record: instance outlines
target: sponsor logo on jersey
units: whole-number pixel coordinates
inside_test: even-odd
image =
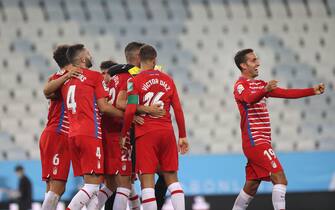
[[[122,167],[122,171],[126,171],[127,167],[125,163],[123,163]]]
[[[128,81],[127,86],[127,92],[129,92],[133,91],[133,82],[132,81]]]
[[[102,85],[105,91],[109,91],[109,89],[106,84],[105,81],[102,81]]]
[[[273,162],[272,160],[271,164],[273,168],[277,168],[277,165],[274,160]]]

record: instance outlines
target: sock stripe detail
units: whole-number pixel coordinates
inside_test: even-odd
[[[103,193],[107,198],[108,200],[109,196],[108,195],[104,190],[100,189],[99,191]]]
[[[184,193],[183,190],[174,190],[176,191],[172,191],[171,194],[172,195],[179,193]]]
[[[156,201],[156,200],[155,196],[154,198],[150,198],[143,200],[142,199],[142,204],[144,203],[148,203],[151,202]]]
[[[121,192],[116,192],[116,193],[124,196],[128,198],[128,195],[125,194]]]
[[[83,191],[89,198],[90,200],[91,198],[87,191],[83,189],[80,190]]]
[[[137,198],[139,198],[138,195],[136,195],[130,198],[128,199],[132,201],[139,199]]]

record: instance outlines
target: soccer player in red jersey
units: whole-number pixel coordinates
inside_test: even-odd
[[[140,48],[145,44],[138,42],[129,42],[125,48],[125,56],[128,64],[132,65],[135,67],[129,70],[131,77],[135,77],[140,71],[140,61],[139,54]],[[156,182],[155,189],[155,195],[157,203],[158,209],[161,209],[164,203],[167,190],[167,187],[165,183],[162,175],[158,173],[158,178]],[[127,87],[123,86],[118,94],[117,99],[116,105],[118,109],[124,110],[126,109],[127,101]],[[134,134],[134,130],[132,125],[130,132],[131,139],[130,140],[133,147],[132,152],[133,170],[135,167],[136,146],[133,142]],[[132,204],[136,206],[138,202],[136,193],[132,186],[132,190],[129,198]]]
[[[127,143],[127,149],[121,150],[119,146],[119,138],[123,122],[123,118],[115,117],[103,116],[102,121],[102,127],[103,141],[105,160],[105,183],[109,190],[113,191],[115,182],[116,180],[117,187],[116,196],[113,209],[127,209],[128,197],[132,195],[129,199],[130,209],[140,209],[140,204],[138,196],[132,187],[132,181],[131,177],[132,173],[132,161],[131,157],[132,147],[129,140]],[[131,75],[129,72],[133,71],[135,67],[129,64],[119,64],[111,67],[105,75],[105,81],[108,81],[109,93],[108,102],[115,106],[116,102],[116,97],[119,93],[121,89],[126,88],[126,84]],[[166,113],[157,105],[152,106],[138,106],[137,109],[138,113],[151,114],[158,117],[162,116]],[[107,198],[103,193],[98,193],[97,198],[102,197],[98,202],[98,208],[100,208],[105,202]],[[135,117],[135,122],[142,124],[143,122],[143,118],[138,116]]]
[[[60,70],[53,74],[48,80],[45,86],[44,91],[45,96],[50,99],[49,103],[48,120],[47,124],[40,137],[40,153],[42,168],[42,179],[46,182],[47,186],[45,198],[41,208],[44,210],[56,209],[60,196],[64,193],[70,165],[70,156],[68,148],[68,133],[69,123],[65,109],[64,102],[61,97],[60,88],[63,84],[66,81],[72,77],[78,75],[78,72],[71,70],[71,66],[66,57],[66,52],[69,46],[65,45],[62,45],[57,47],[53,54],[54,59],[60,68]]]
[[[132,182],[131,178],[132,172],[132,166],[131,155],[132,147],[129,138],[128,139],[127,145],[126,149],[120,149],[119,144],[119,138],[122,127],[123,122],[123,118],[110,117],[106,117],[103,126],[106,125],[104,134],[105,144],[106,163],[105,164],[106,174],[113,177],[116,182],[116,186],[117,186],[115,198],[113,205],[113,209],[126,210],[130,194],[132,194],[133,199],[129,201],[130,209],[140,209],[140,204],[139,199],[135,191],[132,192]],[[128,71],[134,67],[130,65],[119,64],[119,65],[114,66],[110,69],[109,74],[111,78],[107,86],[110,88],[110,95],[109,102],[114,105],[116,105],[116,99],[120,91],[126,84],[131,75]],[[107,126],[112,123],[115,126],[109,127]],[[124,70],[122,74],[120,70]],[[115,71],[119,71],[118,73]]]
[[[123,112],[117,109],[113,106],[107,103],[108,90],[100,72],[89,70],[92,65],[91,60],[91,56],[87,49],[82,44],[77,44],[69,47],[67,51],[67,57],[70,63],[78,67],[80,75],[67,81],[62,87],[62,97],[66,103],[66,107],[70,124],[69,129],[69,148],[71,152],[71,157],[74,174],[76,176],[83,176],[85,184],[81,190],[74,196],[67,208],[71,210],[78,210],[89,203],[91,199],[99,190],[99,186],[102,180],[102,175],[104,172],[104,159],[102,143],[101,120],[101,113],[121,117],[123,116]]]
[[[273,80],[267,82],[257,79],[260,63],[256,55],[252,49],[245,49],[238,52],[235,56],[235,61],[236,65],[240,70],[242,75],[234,85],[234,96],[241,115],[241,123],[242,143],[243,151],[248,160],[246,167],[246,183],[237,198],[234,205],[233,210],[245,210],[256,193],[261,181],[271,181],[273,184],[272,199],[273,205],[275,210],[285,210],[285,199],[287,180],[283,169],[271,146],[271,131],[269,114],[266,103],[269,97],[292,99],[322,94],[325,88],[323,83],[317,85],[312,88],[300,89],[284,89],[277,87],[277,81]]]
[[[107,148],[106,141],[108,140],[106,137],[106,133],[108,133],[108,131],[113,129],[115,125],[112,121],[108,119],[112,118],[103,114],[101,121],[101,127],[102,137],[104,156],[104,184],[101,184],[100,187],[99,191],[94,195],[93,196],[87,205],[87,209],[101,209],[101,208],[110,197],[113,196],[113,192],[114,192],[116,188],[116,184],[114,178],[113,180],[111,176],[109,176],[108,171],[109,167],[108,166],[111,161],[109,157],[108,156],[110,149],[111,148]],[[103,61],[100,66],[101,72],[103,76],[104,80],[108,87],[109,82],[111,77],[108,73],[109,68],[113,66],[118,64],[113,61],[109,60],[105,61]],[[111,99],[111,95],[109,95],[107,101],[109,102]],[[111,94],[110,90],[108,94]]]
[[[118,64],[117,63],[111,60],[107,60],[102,62],[101,61],[100,68],[101,72],[104,78],[105,83],[108,84],[111,78],[111,77],[108,73],[109,69],[113,66]]]
[[[184,193],[178,180],[177,174],[178,168],[178,148],[183,155],[188,151],[189,146],[186,138],[186,134],[184,118],[176,87],[173,81],[167,74],[155,70],[157,52],[152,46],[146,45],[141,47],[139,55],[141,62],[141,73],[134,78],[130,79],[127,86],[128,98],[128,102],[125,114],[124,125],[122,129],[120,143],[123,148],[127,138],[126,134],[130,127],[138,104],[143,105],[159,104],[162,108],[166,110],[166,115],[158,118],[150,115],[144,115],[144,124],[135,126],[136,134],[136,169],[140,177],[142,192],[142,204],[144,210],[157,210],[154,186],[155,186],[154,175],[159,169],[162,173],[169,190],[174,209],[178,210],[185,209]],[[171,120],[170,109],[171,105],[173,107],[178,127],[179,133],[178,147],[177,147]]]

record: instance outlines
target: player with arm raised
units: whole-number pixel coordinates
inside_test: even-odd
[[[140,48],[141,72],[136,77],[129,80],[127,87],[128,95],[128,102],[125,114],[124,125],[122,129],[120,143],[122,148],[127,138],[126,134],[131,125],[136,109],[137,105],[144,105],[159,104],[162,108],[166,110],[166,115],[158,118],[153,116],[147,115],[143,116],[145,122],[141,125],[136,125],[136,170],[139,174],[141,183],[142,193],[142,204],[144,210],[148,210],[157,209],[154,186],[155,186],[154,175],[160,169],[170,193],[174,209],[178,210],[185,209],[184,193],[178,180],[177,173],[178,169],[178,147],[182,154],[185,154],[188,150],[188,143],[186,137],[185,125],[183,113],[176,88],[172,79],[166,74],[154,69],[157,54],[155,49],[147,44]],[[171,105],[173,107],[175,114],[179,132],[179,138],[177,147],[171,120],[170,109]]]
[[[67,81],[62,87],[62,97],[65,102],[70,124],[69,129],[69,149],[71,153],[71,157],[74,174],[76,176],[83,176],[85,183],[83,187],[73,198],[67,208],[70,210],[78,210],[89,203],[91,199],[99,190],[99,186],[102,180],[102,175],[104,172],[104,159],[102,143],[101,120],[101,113],[106,115],[123,117],[123,112],[117,109],[113,106],[107,103],[108,89],[105,84],[102,76],[100,72],[89,70],[92,65],[91,60],[91,56],[87,49],[82,44],[77,44],[69,47],[67,51],[67,59],[80,70],[80,75]]]
[[[272,199],[273,205],[275,210],[285,210],[285,199],[287,180],[283,169],[271,146],[271,137],[270,118],[266,103],[268,97],[285,98],[291,99],[305,97],[322,94],[324,91],[324,84],[315,85],[314,88],[298,89],[284,89],[277,87],[277,81],[273,80],[267,82],[257,79],[260,63],[257,57],[252,49],[245,49],[238,52],[235,56],[235,61],[236,65],[240,70],[242,75],[234,85],[234,96],[241,115],[241,121],[240,125],[242,134],[242,143],[243,151],[248,161],[246,167],[246,183],[237,198],[234,205],[233,210],[245,210],[256,193],[261,181],[271,181],[273,184]]]
[[[46,126],[41,135],[39,145],[40,143],[40,153],[42,169],[42,178],[46,183],[47,185],[45,198],[42,205],[43,210],[51,210],[56,209],[59,200],[62,194],[64,193],[70,166],[70,156],[68,148],[68,132],[69,124],[65,108],[65,106],[60,93],[60,89],[64,82],[74,76],[78,75],[78,72],[72,70],[69,62],[66,57],[66,52],[69,46],[67,45],[59,45],[53,53],[53,57],[60,69],[49,78],[45,86],[43,91],[47,99],[49,99],[48,121]]]

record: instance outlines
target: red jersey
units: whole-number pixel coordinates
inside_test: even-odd
[[[53,131],[58,133],[62,133],[67,135],[69,132],[69,123],[67,113],[66,111],[64,102],[61,96],[60,89],[59,89],[56,93],[56,95],[60,96],[55,99],[49,100],[48,119],[47,124],[45,130],[48,131]],[[64,70],[60,70],[54,74],[50,77],[48,81],[51,81],[57,79],[65,74],[67,72]]]
[[[268,92],[264,89],[267,83],[261,80],[247,79],[241,76],[234,86],[234,97],[240,112],[241,118],[240,126],[242,134],[242,144],[243,148],[251,147],[263,144],[271,144],[271,135],[270,118],[269,113],[267,107],[267,97],[288,98],[298,98],[303,97],[310,96],[315,94],[313,88],[299,89],[287,89],[277,88],[270,92]]]
[[[162,117],[156,118],[152,116],[148,115],[143,115],[144,120],[144,124],[140,125],[136,124],[136,137],[141,136],[145,134],[154,130],[167,129],[173,129],[172,124],[170,112],[171,104],[174,110],[179,131],[179,137],[186,137],[185,125],[183,113],[179,99],[178,93],[173,80],[166,74],[156,70],[145,70],[133,78],[128,81],[128,105],[129,103],[129,95],[137,95],[139,99],[138,104],[147,106],[155,104],[160,104],[166,111],[166,115]],[[130,128],[129,119],[125,119],[126,126],[123,128],[122,133],[123,134]]]
[[[132,77],[131,74],[127,73],[122,73],[120,74],[114,75],[111,79],[108,84],[109,92],[108,103],[109,103],[116,107],[116,100],[118,95],[121,90],[125,90],[126,92],[127,87],[127,83],[128,79]],[[119,117],[111,117],[103,114],[102,119],[102,128],[105,132],[119,134],[121,131],[123,123],[123,119]]]
[[[78,135],[91,136],[102,140],[101,133],[101,113],[100,113],[96,102],[98,99],[108,97],[108,89],[104,82],[102,75],[98,72],[91,70],[86,69],[82,69],[82,74],[76,78],[72,78],[65,83],[62,88],[62,94],[63,98],[66,103],[66,107],[68,111],[69,121],[70,122],[69,137],[77,136]]]

